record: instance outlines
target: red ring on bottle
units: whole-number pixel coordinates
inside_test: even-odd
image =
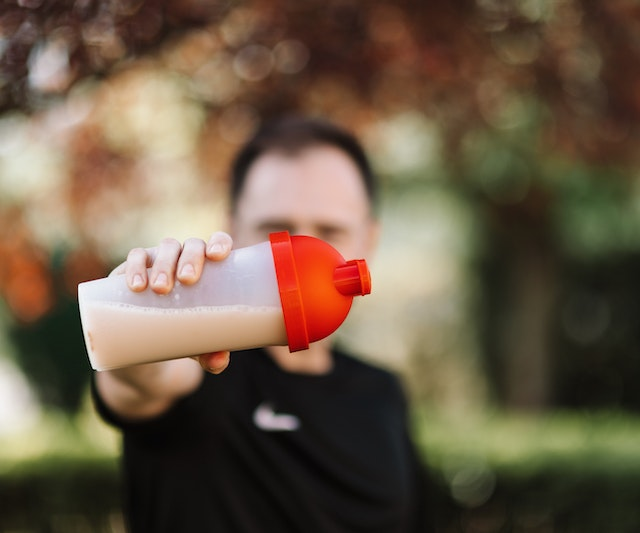
[[[275,267],[289,348],[293,352],[307,349],[309,345],[309,337],[306,322],[304,308],[290,235],[287,231],[273,233],[269,235]]]

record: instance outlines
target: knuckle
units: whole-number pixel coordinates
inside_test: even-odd
[[[188,238],[184,241],[184,247],[197,248],[202,248],[204,245],[204,241],[198,238],[192,237]]]
[[[179,241],[174,238],[168,237],[161,239],[160,245],[163,247],[170,248],[175,248],[180,249],[182,246]]]
[[[130,250],[127,256],[127,260],[129,261],[133,260],[146,259],[148,253],[146,249],[139,247],[137,247]]]
[[[222,231],[218,231],[214,233],[213,233],[210,240],[214,240],[218,242],[231,242],[231,236],[227,233]]]

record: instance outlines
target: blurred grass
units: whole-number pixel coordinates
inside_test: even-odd
[[[621,412],[580,412],[560,411],[541,414],[490,412],[468,417],[462,415],[450,416],[429,408],[417,408],[414,412],[415,436],[428,464],[437,471],[444,471],[449,463],[459,460],[480,460],[495,470],[525,479],[541,471],[560,470],[566,474],[580,475],[585,472],[607,476],[640,478],[640,416]],[[23,475],[44,468],[59,470],[60,466],[71,463],[101,465],[108,468],[116,468],[119,454],[119,434],[102,423],[89,407],[73,418],[51,413],[45,414],[38,423],[28,430],[14,435],[0,436],[0,477],[5,478]]]
[[[420,409],[414,414],[417,439],[433,475],[437,498],[439,531],[526,531],[598,533],[606,532],[629,533],[640,531],[640,438],[640,417],[623,412],[580,412],[560,411],[541,414],[531,414],[496,412],[469,417],[459,416],[451,417],[426,409]]]
[[[620,412],[578,412],[560,411],[541,414],[508,413],[499,411],[452,416],[429,408],[416,408],[414,416],[417,443],[431,469],[436,490],[434,502],[440,531],[541,531],[594,533],[604,531],[631,532],[640,530],[640,416]],[[118,472],[119,440],[118,434],[100,422],[89,406],[78,417],[68,418],[48,413],[39,424],[19,435],[0,437],[0,532],[17,531],[111,532],[124,530],[121,512],[121,486]]]
[[[97,533],[120,533],[125,531],[121,510],[121,486],[118,471],[118,438],[115,432],[101,423],[88,405],[77,415],[72,417],[51,412],[43,414],[38,421],[27,429],[13,434],[0,435],[0,532]]]
[[[0,478],[16,476],[36,470],[42,466],[49,465],[53,468],[60,464],[79,462],[112,465],[116,465],[119,446],[119,437],[117,432],[102,423],[98,418],[87,399],[86,405],[74,417],[56,412],[45,412],[27,429],[7,435],[0,435]]]
[[[494,469],[524,478],[542,471],[560,470],[567,474],[579,474],[586,471],[603,475],[640,477],[640,417],[623,412],[580,412],[560,411],[543,414],[530,414],[495,412],[473,417],[448,417],[434,411],[422,409],[416,411],[415,421],[418,441],[429,463],[440,470],[450,460],[458,458],[480,458]]]

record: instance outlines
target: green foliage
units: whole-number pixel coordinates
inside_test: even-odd
[[[560,243],[570,256],[591,259],[604,257],[610,254],[640,250],[640,220],[639,197],[634,178],[622,169],[581,165],[575,162],[571,165],[565,162],[557,165],[550,164],[550,171],[562,175],[557,181],[555,218]]]
[[[83,339],[77,301],[69,297],[61,297],[56,303],[55,308],[35,322],[27,324],[15,323],[9,326],[9,335],[14,344],[17,354],[16,361],[29,379],[43,404],[49,407],[58,408],[68,413],[75,413],[80,406],[90,375],[90,370]]]

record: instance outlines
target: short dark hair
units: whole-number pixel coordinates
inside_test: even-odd
[[[230,188],[230,196],[231,210],[234,211],[246,180],[250,167],[263,154],[273,152],[282,152],[295,155],[310,147],[322,145],[333,146],[343,151],[356,165],[360,173],[370,203],[374,212],[377,200],[377,183],[368,158],[363,148],[356,138],[348,131],[332,123],[322,119],[291,116],[269,121],[262,124],[236,155],[231,167]]]

